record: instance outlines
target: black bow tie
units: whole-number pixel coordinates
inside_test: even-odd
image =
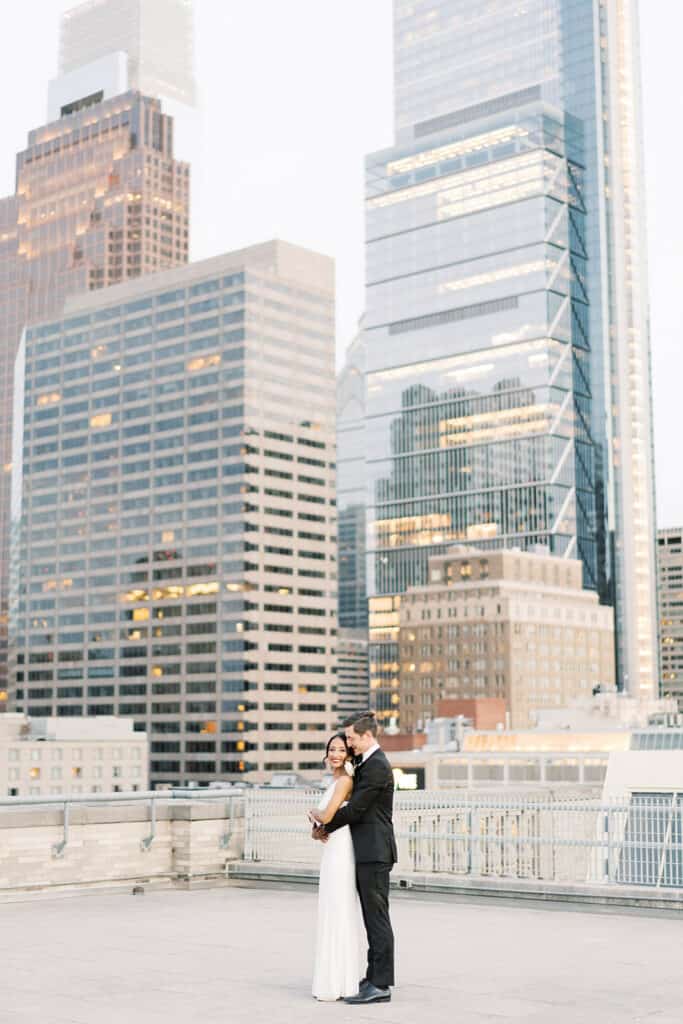
[[[362,755],[358,755],[354,760],[354,766],[357,771],[362,765],[363,763],[363,757]]]

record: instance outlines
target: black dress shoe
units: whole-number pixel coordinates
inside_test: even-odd
[[[361,988],[357,994],[346,998],[345,1002],[351,1005],[366,1004],[391,1000],[391,993],[389,988],[378,988],[370,982],[366,981],[366,985]]]

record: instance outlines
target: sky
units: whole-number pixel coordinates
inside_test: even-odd
[[[191,258],[200,259],[276,236],[334,256],[337,270],[337,356],[340,364],[363,309],[363,155],[392,144],[392,0],[197,0],[195,49],[200,108],[201,151],[192,163]],[[675,74],[683,31],[683,4],[678,0],[641,0],[641,44],[644,120],[658,526],[683,526],[683,470],[676,454],[683,376],[683,209],[679,196],[683,148],[683,85]],[[14,190],[14,153],[25,145],[26,131],[46,121],[47,80],[56,73],[59,18],[74,0],[26,0],[14,6],[0,38],[0,93],[3,97],[0,142],[0,195]]]

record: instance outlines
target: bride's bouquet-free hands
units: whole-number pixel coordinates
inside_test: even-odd
[[[324,842],[328,842],[329,836],[325,830],[319,819],[316,815],[319,813],[316,808],[307,812],[307,816],[309,821],[312,826],[311,838]]]

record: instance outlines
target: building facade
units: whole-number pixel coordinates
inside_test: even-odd
[[[365,536],[366,532],[366,461],[365,340],[361,322],[358,333],[347,349],[344,365],[337,378],[337,478],[339,569],[339,628],[355,630],[367,629],[368,615],[367,605]]]
[[[152,783],[199,783],[245,775],[259,781],[275,770],[319,771],[326,734],[336,724],[336,554],[333,265],[330,259],[282,242],[271,242],[69,300],[62,316],[28,328],[17,359],[17,425],[13,502],[15,530],[12,624],[11,706],[32,716],[123,715],[150,736]]]
[[[17,156],[16,194],[0,200],[0,463],[3,468],[0,474],[0,695],[7,692],[7,607],[12,410],[14,362],[22,330],[27,321],[59,315],[66,296],[102,288],[142,274],[184,263],[188,257],[188,223],[189,167],[173,158],[173,123],[161,110],[159,102],[134,92],[110,100],[90,103],[29,134],[28,147]],[[36,369],[47,380],[53,374],[54,358],[46,357]]]
[[[368,652],[367,631],[344,629],[340,627],[337,640],[337,705],[338,719],[340,723],[352,715],[369,709]]]
[[[596,592],[582,588],[582,562],[514,550],[485,551],[458,547],[451,554],[430,559],[428,585],[408,589],[401,603],[399,645],[401,689],[401,726],[407,731],[423,728],[427,719],[435,717],[438,703],[445,699],[472,700],[485,697],[505,700],[512,728],[526,728],[535,723],[539,708],[565,706],[578,698],[589,698],[595,689],[614,687],[613,609],[600,605]]]
[[[367,270],[366,328],[368,564],[372,690],[379,713],[388,718],[400,704],[397,647],[401,596],[410,586],[426,584],[429,559],[454,543],[472,543],[483,549],[546,546],[555,557],[581,560],[584,584],[615,607],[617,668],[620,685],[636,695],[654,695],[657,687],[650,384],[635,0],[531,0],[522,7],[512,0],[395,0],[395,146],[367,158],[366,228]]]
[[[173,117],[175,156],[193,162],[195,172],[198,160],[201,180],[201,156],[203,149],[203,135],[194,70],[194,10],[192,0],[87,0],[65,11],[60,21],[59,72],[48,84],[48,121],[56,120],[64,108],[68,109],[94,95],[107,100],[132,90],[161,100],[165,113]],[[193,178],[193,205],[199,194],[196,172]]]
[[[195,104],[193,0],[87,0],[68,9],[61,19],[59,49],[59,76],[71,74],[116,52],[125,54],[129,88],[163,99],[174,99],[188,106]]]
[[[10,796],[46,796],[134,791],[145,791],[149,788],[148,775],[148,742],[145,733],[134,731],[132,721],[103,717],[95,719],[73,718],[30,718],[22,714],[7,713],[0,720],[0,793]]]
[[[683,528],[670,528],[657,530],[658,591],[660,638],[661,696],[676,698],[680,711],[683,711]]]

